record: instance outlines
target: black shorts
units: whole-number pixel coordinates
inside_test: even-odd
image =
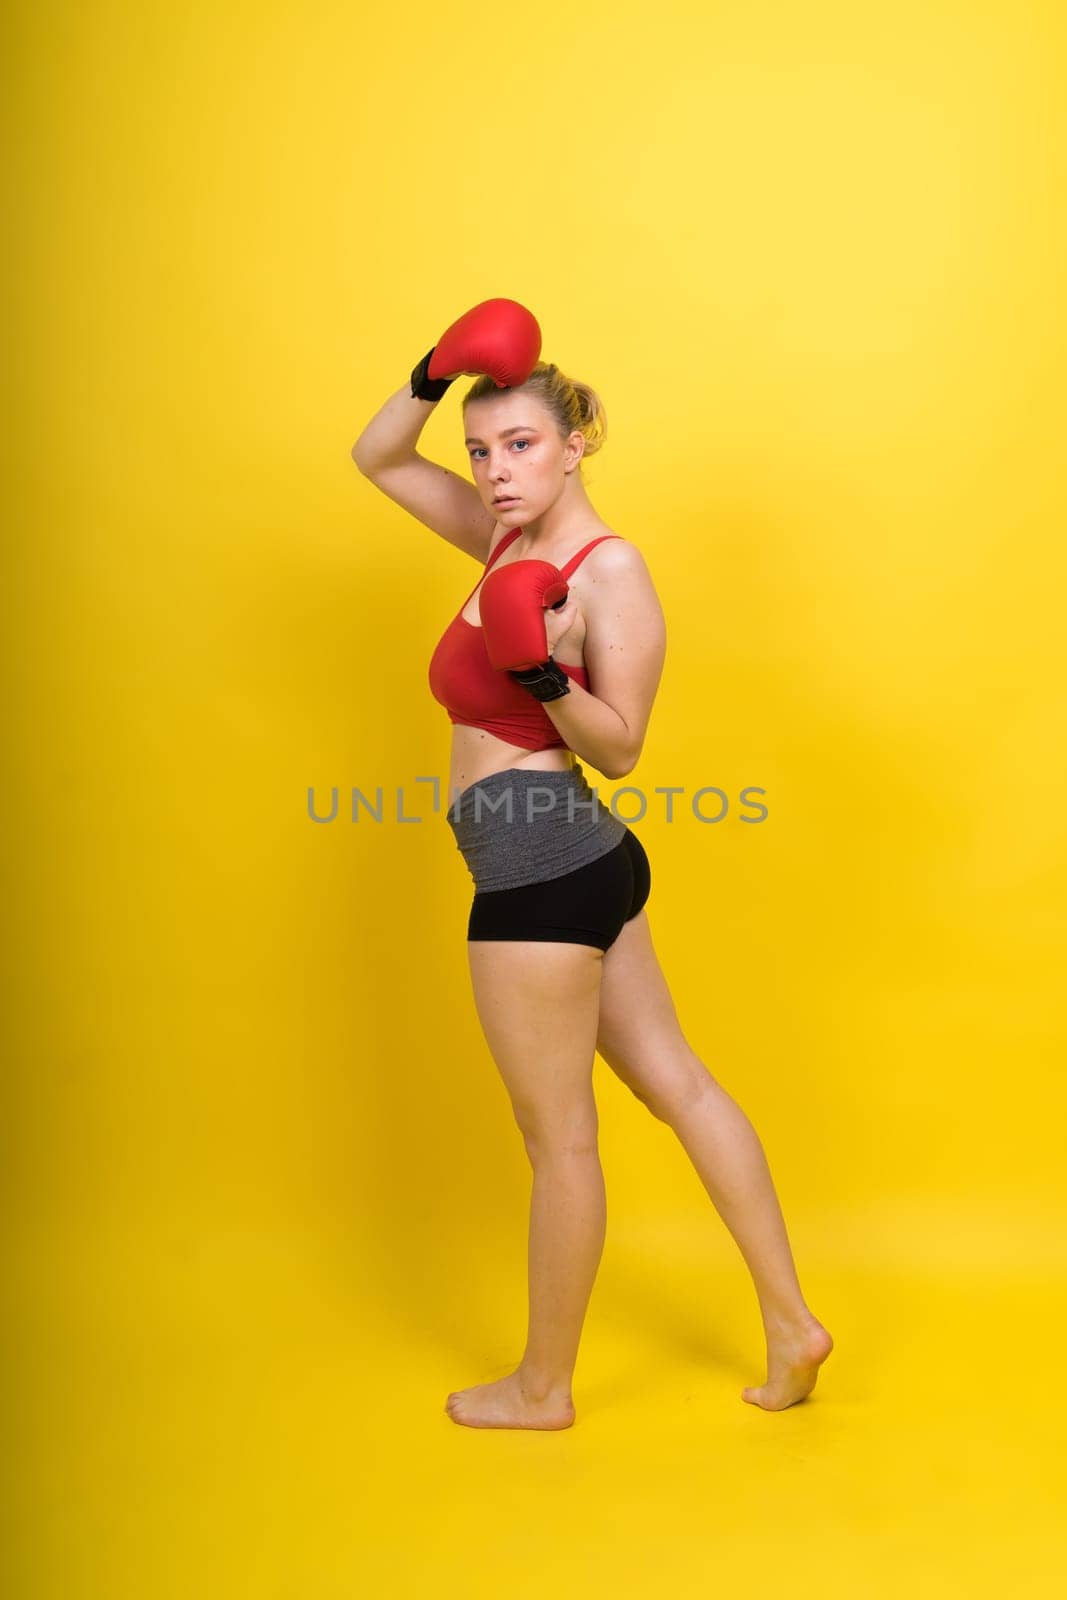
[[[624,924],[642,911],[650,893],[650,865],[639,839],[629,829],[617,846],[590,863],[555,878],[507,889],[476,892],[470,909],[467,940],[566,942],[593,946],[605,951],[613,944]]]

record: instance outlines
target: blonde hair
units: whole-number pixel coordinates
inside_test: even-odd
[[[507,392],[529,391],[534,394],[555,421],[561,437],[565,441],[573,431],[581,432],[585,441],[583,458],[597,452],[605,442],[607,429],[606,415],[599,397],[590,386],[567,376],[553,363],[538,362],[525,382],[510,389],[500,389],[490,375],[479,376],[463,398],[463,407],[473,401],[494,397]]]

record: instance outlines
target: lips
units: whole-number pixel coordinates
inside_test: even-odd
[[[500,504],[515,503],[519,497],[507,496],[502,497],[495,497],[493,503],[496,504]]]

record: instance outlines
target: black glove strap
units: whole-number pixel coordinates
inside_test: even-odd
[[[438,401],[445,393],[455,378],[430,379],[427,374],[429,364],[436,347],[432,347],[413,370],[411,376],[411,390],[413,398],[419,398],[429,401]]]
[[[544,702],[559,698],[570,692],[570,684],[568,676],[558,664],[551,658],[536,667],[521,670],[509,669],[510,675],[538,700]]]

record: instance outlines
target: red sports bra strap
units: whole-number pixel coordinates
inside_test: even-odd
[[[485,564],[482,576],[460,608],[461,613],[479,587],[482,580],[497,559],[524,530],[520,527],[516,527],[503,537]],[[567,579],[591,550],[598,544],[607,539],[619,538],[623,536],[610,534],[600,536],[589,543],[565,564],[561,572],[562,578]]]
[[[517,537],[523,531],[521,527],[517,527],[506,534],[501,540],[486,562],[481,576],[460,608],[460,614],[464,611],[480,585],[486,574],[492,566],[497,558]]]
[[[499,543],[486,563],[484,571],[487,572],[492,566],[496,560],[524,530],[520,527],[516,527],[507,534]]]
[[[588,544],[566,563],[561,570],[561,575],[564,579],[568,579],[572,573],[589,552],[598,544],[608,539],[621,538],[622,536],[609,534],[598,537]]]

